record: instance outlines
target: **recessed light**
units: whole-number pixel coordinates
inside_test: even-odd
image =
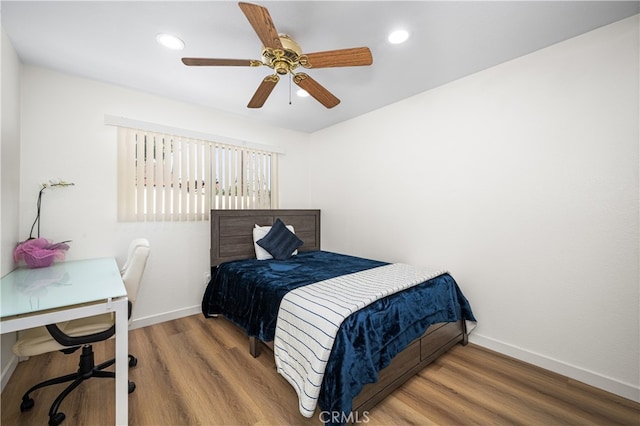
[[[399,44],[404,42],[409,38],[409,34],[407,31],[403,30],[399,30],[392,32],[388,37],[388,41],[393,44]]]
[[[298,97],[308,97],[310,96],[308,92],[307,91],[303,89],[299,89],[296,93]]]
[[[182,50],[184,47],[184,42],[176,36],[169,34],[162,33],[155,36],[158,43],[169,49],[176,50]]]

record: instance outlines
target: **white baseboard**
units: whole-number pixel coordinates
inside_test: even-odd
[[[12,354],[11,358],[4,368],[1,373],[1,379],[0,392],[4,391],[4,389],[9,380],[17,366],[18,362],[18,357]]]
[[[201,305],[181,309],[160,314],[141,318],[133,319],[131,324],[130,329],[142,328],[147,326],[172,320],[196,314],[202,314]]]
[[[640,402],[640,387],[608,377],[538,354],[474,333],[469,336],[470,342],[486,348],[545,369],[606,391],[636,402]]]

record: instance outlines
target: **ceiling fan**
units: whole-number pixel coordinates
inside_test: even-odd
[[[371,65],[373,61],[370,49],[365,47],[342,49],[303,54],[299,45],[288,35],[278,33],[266,8],[256,4],[239,2],[239,6],[247,18],[263,45],[262,60],[242,59],[188,58],[182,58],[182,62],[188,66],[247,66],[256,67],[264,65],[273,69],[274,73],[264,78],[248,104],[248,108],[258,108],[262,107],[282,75],[291,74],[294,82],[327,108],[332,108],[339,104],[340,100],[329,91],[304,72],[293,72],[300,66],[304,68],[321,68]]]

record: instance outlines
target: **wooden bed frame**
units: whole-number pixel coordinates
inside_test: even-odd
[[[305,243],[298,251],[320,250],[320,210],[211,210],[211,247],[210,254],[211,266],[216,266],[223,262],[240,259],[255,258],[252,230],[256,224],[260,226],[271,226],[278,217],[287,225],[293,225],[296,233]],[[440,323],[430,326],[424,335],[414,341],[403,351],[398,354],[387,367],[379,372],[378,382],[365,385],[359,395],[354,398],[352,412],[366,412],[422,369],[458,343],[466,345],[468,341],[465,320],[451,323]],[[273,350],[272,342],[261,342],[254,337],[249,337],[249,351],[256,358],[259,354],[260,342]]]

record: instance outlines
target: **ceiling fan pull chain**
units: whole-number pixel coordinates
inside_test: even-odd
[[[292,75],[290,74],[288,75],[290,76],[289,83],[289,105],[292,105],[291,92],[292,88],[291,90]]]

